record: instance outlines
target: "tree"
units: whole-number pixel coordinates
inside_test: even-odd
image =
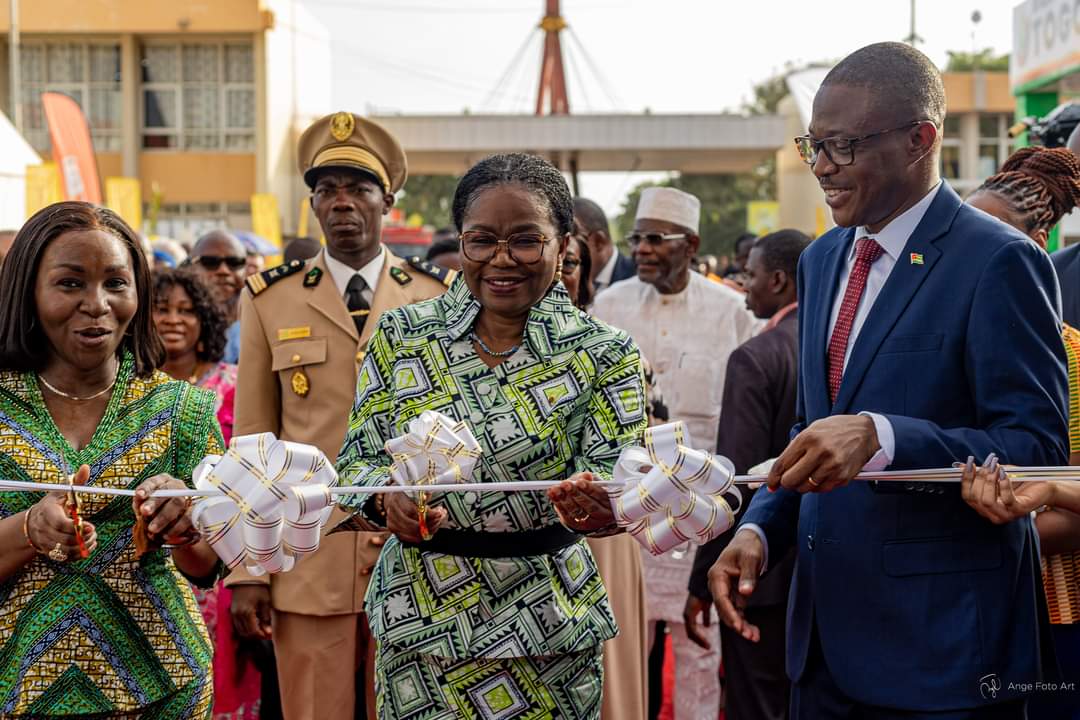
[[[459,177],[444,175],[420,175],[409,177],[405,187],[396,200],[396,206],[401,209],[407,218],[417,213],[423,220],[423,224],[439,228],[452,226],[451,208],[454,192],[459,181]]]
[[[995,55],[990,47],[976,52],[948,51],[949,58],[944,72],[970,72],[975,70],[1005,72],[1009,71],[1009,54]]]

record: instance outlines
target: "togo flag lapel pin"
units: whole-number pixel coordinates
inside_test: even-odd
[[[924,258],[922,254],[918,253],[910,253],[909,259],[911,265],[924,265]]]

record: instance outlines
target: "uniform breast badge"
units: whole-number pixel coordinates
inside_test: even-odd
[[[300,397],[306,397],[310,391],[310,383],[308,378],[303,369],[297,369],[291,377],[291,387],[294,393]]]

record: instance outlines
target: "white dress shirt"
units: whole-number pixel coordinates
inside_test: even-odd
[[[619,253],[617,249],[613,248],[610,257],[603,267],[598,272],[594,280],[594,286],[597,292],[605,289],[610,286],[615,266],[617,262]]]
[[[870,236],[881,246],[884,252],[871,266],[865,287],[854,318],[844,359],[845,370],[858,336],[875,302],[913,233],[925,215],[941,187],[940,182],[917,203],[893,220],[877,234],[872,233],[864,226],[858,227],[848,252],[846,261],[832,305],[828,335],[830,339],[835,327],[856,255],[856,245],[859,239]],[[895,434],[891,424],[884,416],[876,413],[861,412],[873,420],[880,449],[862,469],[868,472],[886,470],[895,456]],[[752,523],[746,523],[739,528],[754,531],[762,541],[765,551],[765,561],[763,569],[768,567],[768,546],[764,533],[760,527]]]
[[[358,274],[362,276],[368,287],[361,293],[370,306],[372,301],[386,260],[385,253],[387,252],[384,248],[377,256],[361,268],[357,270],[334,258],[325,249],[324,251],[327,268],[340,294],[344,297],[349,283],[354,275]]]
[[[691,271],[687,287],[674,294],[661,294],[654,286],[634,277],[617,282],[597,296],[593,309],[595,317],[628,333],[652,366],[655,384],[661,389],[671,420],[685,422],[693,447],[711,451],[715,450],[728,358],[733,351],[753,336],[762,325],[745,307],[744,295]],[[691,550],[678,559],[670,553],[657,557],[642,551],[642,561],[646,591],[648,619],[680,623],[694,554]]]
[[[941,187],[941,181],[917,203],[893,220],[878,233],[873,234],[864,226],[858,227],[850,247],[833,303],[830,319],[828,337],[832,337],[856,255],[856,245],[861,238],[871,237],[882,247],[883,253],[871,266],[865,287],[854,318],[844,358],[845,371],[853,348],[870,311],[913,233],[922,220]],[[887,468],[895,456],[895,435],[890,422],[881,414],[863,412],[874,421],[880,449],[864,467],[864,471],[880,471]]]

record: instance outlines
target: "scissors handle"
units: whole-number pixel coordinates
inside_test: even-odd
[[[84,534],[84,524],[81,515],[81,498],[73,489],[68,491],[65,505],[75,526],[75,535],[79,556],[84,559],[89,557],[89,552],[85,543]],[[69,476],[69,484],[73,478]]]

